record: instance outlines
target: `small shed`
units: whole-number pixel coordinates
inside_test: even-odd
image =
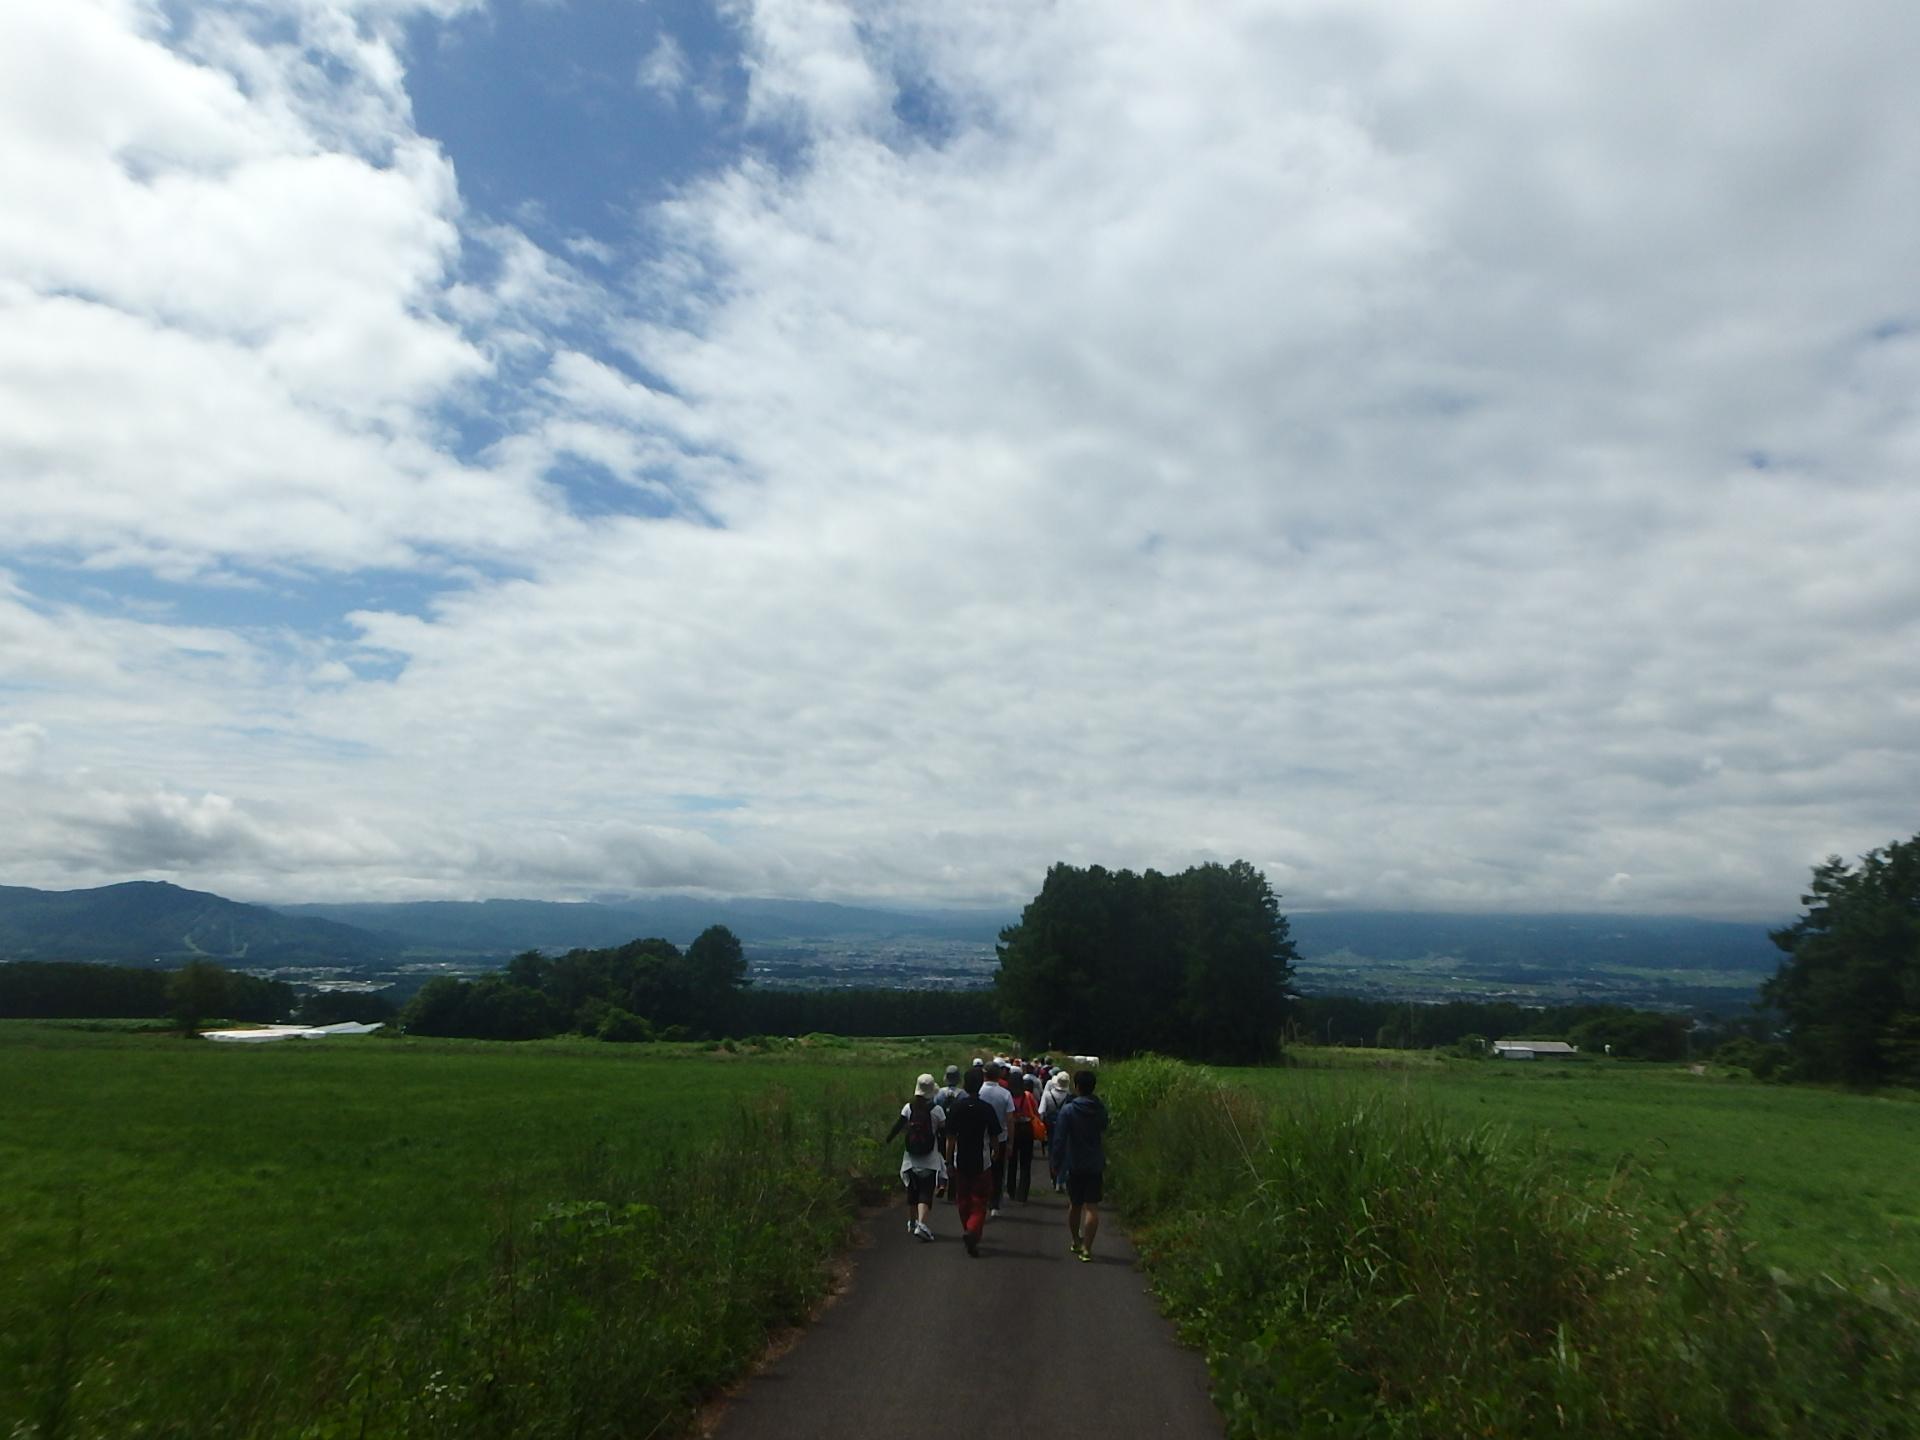
[[[1511,1060],[1562,1059],[1572,1057],[1578,1053],[1577,1047],[1561,1041],[1535,1040],[1498,1040],[1493,1043],[1493,1052],[1496,1058]]]

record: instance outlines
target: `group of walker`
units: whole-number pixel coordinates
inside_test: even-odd
[[[905,1132],[901,1174],[908,1195],[908,1234],[925,1242],[935,1239],[929,1222],[934,1202],[944,1194],[955,1203],[967,1254],[978,1258],[987,1219],[998,1216],[1004,1202],[1029,1202],[1034,1148],[1042,1144],[1054,1190],[1068,1194],[1069,1252],[1087,1262],[1098,1231],[1105,1165],[1103,1139],[1109,1118],[1104,1103],[1095,1095],[1096,1075],[1090,1068],[1076,1071],[997,1057],[990,1061],[976,1058],[964,1075],[957,1064],[946,1067],[944,1086],[936,1086],[931,1073],[922,1074],[887,1139]]]

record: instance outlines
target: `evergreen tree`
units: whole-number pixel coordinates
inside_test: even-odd
[[[1006,1020],[1031,1047],[1122,1054],[1154,1049],[1194,1057],[1235,1060],[1260,1058],[1277,1047],[1285,1016],[1287,985],[1296,956],[1277,899],[1262,873],[1245,861],[1196,867],[1176,876],[1054,865],[1018,924],[1002,932],[996,988]]]
[[[1840,1080],[1851,1084],[1920,1083],[1920,940],[1920,837],[1872,851],[1851,867],[1835,855],[1814,869],[1810,890],[1800,898],[1808,910],[1793,924],[1770,935],[1788,957],[1762,989],[1763,999],[1785,1015],[1797,1073],[1807,1078]]]

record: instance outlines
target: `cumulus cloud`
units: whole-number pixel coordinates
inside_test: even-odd
[[[8,545],[101,565],[148,565],[181,575],[228,562],[352,567],[406,563],[435,546],[497,554],[545,539],[563,521],[527,477],[479,468],[446,452],[435,408],[491,373],[486,347],[458,323],[451,288],[461,249],[458,187],[444,155],[410,131],[391,23],[402,5],[308,4],[282,16],[243,6],[205,12],[184,35],[171,34],[157,12],[125,0],[29,0],[0,16],[0,185],[10,197],[0,229],[0,456],[7,477]],[[538,285],[538,267],[516,249],[491,304],[496,312]],[[297,25],[301,47],[256,35],[288,20]]]
[[[51,688],[1,718],[36,726],[40,877],[144,868],[217,875],[243,893],[573,893],[625,886],[1014,902],[1054,859],[1168,867],[1246,855],[1303,904],[1670,910],[1771,916],[1791,907],[1810,860],[1912,833],[1920,770],[1919,309],[1909,258],[1920,229],[1920,105],[1891,37],[1920,32],[1910,7],[1859,0],[1838,17],[1773,3],[1733,34],[1711,17],[1643,3],[1536,14],[1508,3],[1220,5],[1173,13],[765,0],[737,9],[757,144],[651,212],[649,263],[608,289],[519,235],[467,217],[446,158],[408,127],[403,71],[371,12],[326,6],[357,76],[323,123],[310,85],[254,88],[118,10],[62,31],[83,68],[131,64],[146,80],[115,97],[147,148],[21,100],[41,139],[1,160],[46,195],[64,173],[98,193],[56,233],[1,220],[0,430],[15,545],[176,570],[235,555],[310,568],[418,564],[435,549],[513,565],[418,610],[363,609],[345,633],[180,646],[178,630],[15,604],[0,619]],[[479,462],[454,455],[436,407],[509,364],[525,369],[507,434]],[[211,743],[182,722],[123,739],[134,671],[183,715],[248,710],[248,734]],[[549,471],[569,457],[613,478],[652,515],[572,516]],[[108,260],[167,217],[206,244]],[[479,290],[455,262],[480,246],[500,262]],[[236,274],[269,253],[290,273],[284,287]],[[348,199],[351,227],[312,233]],[[263,207],[288,233],[240,224]]]

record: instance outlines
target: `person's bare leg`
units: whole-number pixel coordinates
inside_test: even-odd
[[[1097,1205],[1088,1202],[1083,1208],[1083,1217],[1080,1223],[1081,1242],[1084,1249],[1091,1250],[1099,1228],[1099,1211]]]
[[[1070,1243],[1076,1247],[1081,1243],[1081,1233],[1083,1209],[1081,1205],[1070,1205],[1068,1212],[1068,1226],[1070,1234]]]

